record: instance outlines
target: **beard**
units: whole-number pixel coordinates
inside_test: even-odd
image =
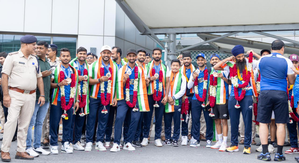
[[[112,56],[113,61],[115,61],[115,63],[118,59],[118,57],[113,58]]]
[[[187,67],[191,65],[191,63],[184,63],[184,66]]]
[[[242,61],[236,60],[236,64],[238,69],[239,69],[240,73],[241,71],[242,73],[245,68],[246,64],[246,60],[244,58]]]
[[[161,60],[161,58],[155,58],[153,59],[157,62]]]
[[[139,62],[142,63],[146,60],[144,59],[138,59]]]
[[[104,56],[103,59],[105,61],[109,61],[110,58],[108,56]]]

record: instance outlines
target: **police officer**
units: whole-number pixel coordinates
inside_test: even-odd
[[[1,148],[1,158],[3,162],[8,162],[12,160],[9,153],[12,139],[14,135],[15,130],[18,124],[17,152],[15,158],[20,159],[33,160],[34,158],[30,156],[25,152],[26,144],[26,140],[28,127],[35,108],[36,93],[36,84],[40,91],[40,98],[38,99],[38,103],[41,107],[45,102],[45,98],[43,82],[42,75],[39,68],[38,62],[36,57],[31,54],[34,52],[37,40],[35,36],[27,35],[21,38],[21,49],[16,52],[10,53],[6,59],[3,66],[2,75],[3,102],[4,106],[8,107],[8,114],[7,121],[5,124],[5,130],[3,138],[3,142]]]

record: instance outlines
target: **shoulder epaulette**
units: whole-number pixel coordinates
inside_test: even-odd
[[[12,52],[7,55],[13,55],[18,54],[18,51],[14,51],[16,52]]]

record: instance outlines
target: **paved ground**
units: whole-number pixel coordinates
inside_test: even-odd
[[[53,162],[57,163],[64,162],[95,162],[99,163],[103,162],[108,163],[142,163],[177,163],[185,163],[183,162],[191,163],[195,162],[214,163],[244,163],[263,162],[256,159],[256,156],[259,154],[254,150],[258,147],[254,146],[252,148],[252,154],[248,155],[242,154],[243,146],[240,146],[240,151],[235,153],[219,152],[216,150],[205,148],[205,142],[201,142],[201,147],[194,148],[187,146],[172,147],[172,146],[155,147],[152,140],[148,147],[138,148],[134,152],[130,152],[123,150],[117,153],[105,152],[99,152],[94,150],[90,152],[76,151],[72,154],[59,153],[59,155],[40,156],[33,161],[26,161],[18,160],[14,159],[16,148],[16,142],[13,142],[11,152],[12,162],[37,162],[41,163],[48,162]],[[294,157],[299,155],[286,155],[287,160],[284,162],[295,162]],[[272,154],[272,159],[274,156]]]

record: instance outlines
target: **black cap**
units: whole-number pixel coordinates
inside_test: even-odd
[[[260,55],[261,55],[265,52],[269,52],[267,53],[271,54],[270,50],[266,49],[262,49],[264,50],[261,50]]]
[[[128,49],[127,51],[127,55],[131,53],[135,54],[136,56],[136,50],[134,49]]]
[[[24,36],[20,39],[21,43],[31,44],[32,43],[37,42],[37,38],[35,36],[31,35],[26,35]]]
[[[145,55],[150,57],[150,53],[145,53],[147,54]]]
[[[47,47],[50,48],[56,48],[57,49],[58,48],[57,45],[53,44],[51,44]]]

